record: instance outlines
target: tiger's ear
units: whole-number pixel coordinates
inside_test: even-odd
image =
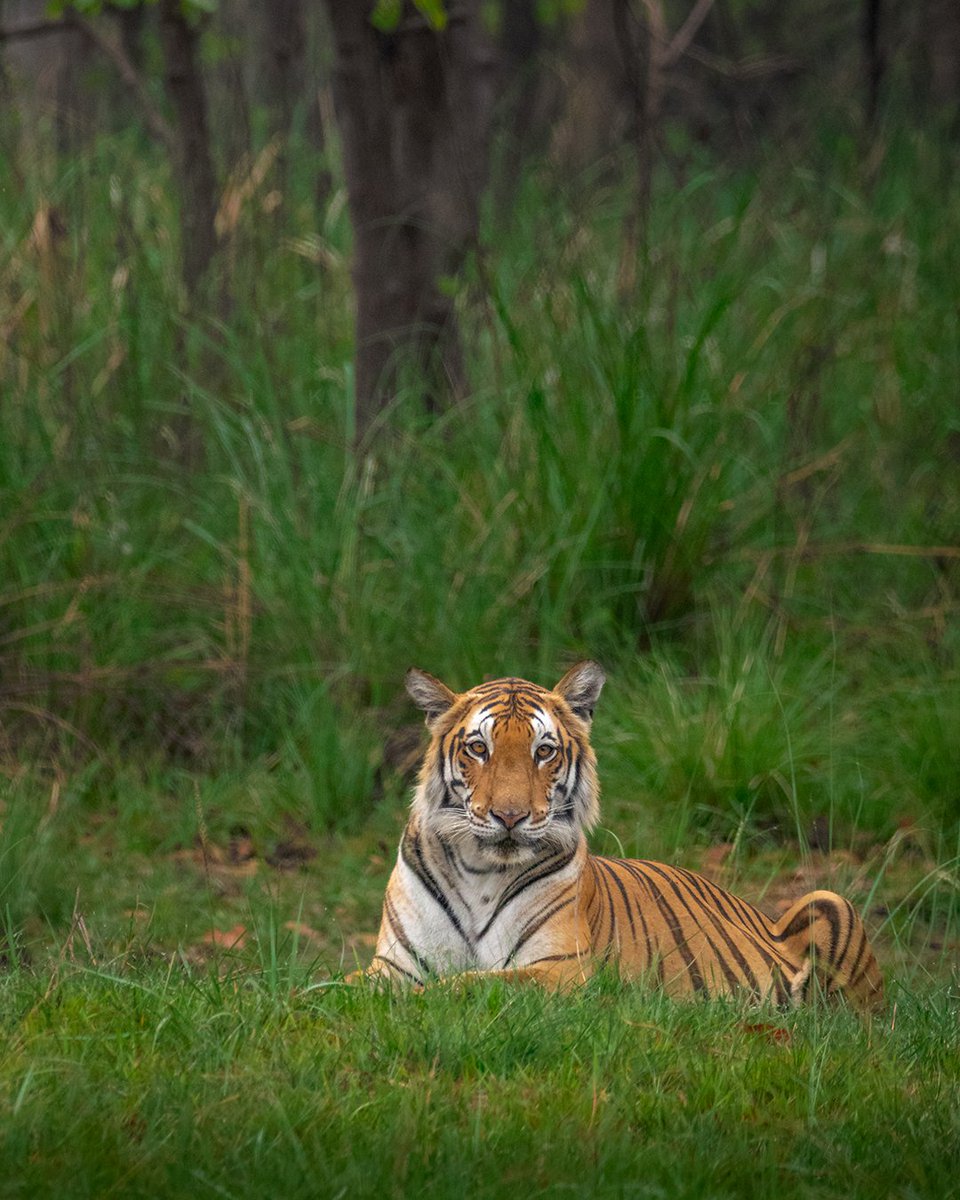
[[[564,699],[576,715],[588,722],[592,720],[594,709],[606,679],[603,669],[593,660],[585,660],[572,667],[556,685],[553,690]]]
[[[439,680],[427,673],[411,667],[406,673],[405,682],[406,689],[412,700],[426,715],[426,720],[428,725],[448,710],[456,700],[456,695]]]

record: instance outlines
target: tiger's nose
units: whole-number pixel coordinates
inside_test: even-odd
[[[491,814],[495,819],[503,824],[507,829],[511,829],[529,815],[527,811],[510,808],[508,809],[491,809]]]

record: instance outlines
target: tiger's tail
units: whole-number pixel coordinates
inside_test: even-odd
[[[883,1006],[883,978],[862,921],[849,901],[834,892],[819,890],[807,894],[794,903],[774,925],[773,936],[802,966],[791,983],[791,995],[795,1002],[805,999],[816,981],[827,995],[842,993],[853,1006],[861,1010],[876,1011]]]

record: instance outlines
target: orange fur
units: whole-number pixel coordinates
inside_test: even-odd
[[[588,727],[604,678],[598,665],[587,662],[572,669],[551,691],[519,679],[497,680],[458,695],[422,671],[408,674],[408,691],[425,712],[432,735],[396,865],[387,888],[377,950],[367,975],[419,983],[436,976],[484,974],[567,988],[587,980],[599,963],[613,961],[623,978],[645,977],[675,995],[743,994],[785,1005],[808,998],[814,989],[842,994],[856,1007],[869,1010],[883,1004],[882,978],[862,922],[848,901],[829,891],[815,891],[801,898],[777,920],[696,873],[660,863],[590,855],[584,836],[597,819],[599,792]]]

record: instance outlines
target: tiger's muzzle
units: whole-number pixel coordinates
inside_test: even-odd
[[[510,832],[523,821],[529,817],[529,812],[521,809],[513,808],[505,808],[499,809],[493,808],[489,811],[491,816],[497,822],[501,823]]]

